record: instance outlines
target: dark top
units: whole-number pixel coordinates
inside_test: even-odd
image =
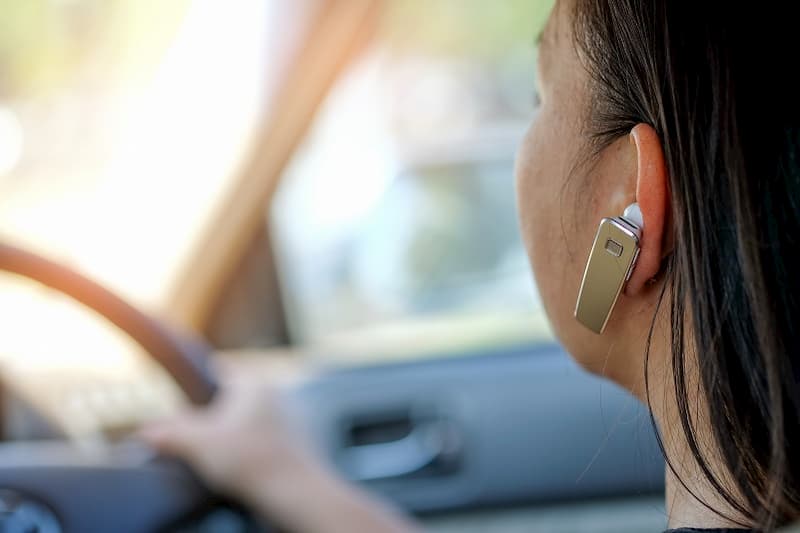
[[[692,527],[683,527],[679,529],[669,529],[663,533],[759,533],[754,529],[700,529]]]

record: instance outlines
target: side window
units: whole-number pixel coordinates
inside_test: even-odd
[[[465,10],[460,2],[393,2],[370,49],[344,74],[319,114],[315,126],[284,177],[270,212],[272,229],[290,334],[299,343],[324,346],[326,353],[386,357],[479,351],[487,348],[549,341],[551,335],[540,307],[516,221],[513,175],[515,151],[534,113],[534,36],[539,7],[528,1],[474,2]]]

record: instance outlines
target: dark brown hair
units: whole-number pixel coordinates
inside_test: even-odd
[[[574,32],[578,49],[590,74],[590,106],[587,126],[596,150],[606,146],[641,122],[652,125],[661,139],[669,173],[675,248],[665,262],[665,272],[672,337],[672,361],[679,414],[688,445],[707,480],[736,512],[757,528],[769,529],[797,517],[800,506],[800,179],[800,86],[796,72],[800,15],[799,2],[733,2],[729,0],[573,0]],[[729,472],[723,477],[714,472],[702,447],[688,401],[687,358],[696,353],[701,385],[714,433],[715,445]],[[722,480],[731,478],[735,488]]]

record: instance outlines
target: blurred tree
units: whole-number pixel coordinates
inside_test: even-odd
[[[165,43],[173,36],[190,0],[172,0],[165,2],[158,0],[0,0],[0,98],[4,99],[26,96],[56,88],[83,70],[102,70],[106,81],[140,76],[155,65],[154,59],[163,51]]]
[[[438,55],[469,56],[491,60],[508,55],[509,50],[525,45],[533,46],[535,35],[541,30],[555,0],[437,0],[433,2],[425,0],[391,0],[388,4],[387,16],[384,20],[386,40],[395,48],[405,52],[421,52]]]

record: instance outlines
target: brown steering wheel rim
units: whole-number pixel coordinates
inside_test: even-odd
[[[143,312],[110,290],[67,267],[29,251],[0,241],[0,270],[32,280],[69,297],[94,311],[121,330],[144,349],[148,355],[170,374],[193,405],[207,405],[213,399],[218,387],[210,367],[212,347],[199,337],[178,330],[162,321]]]

